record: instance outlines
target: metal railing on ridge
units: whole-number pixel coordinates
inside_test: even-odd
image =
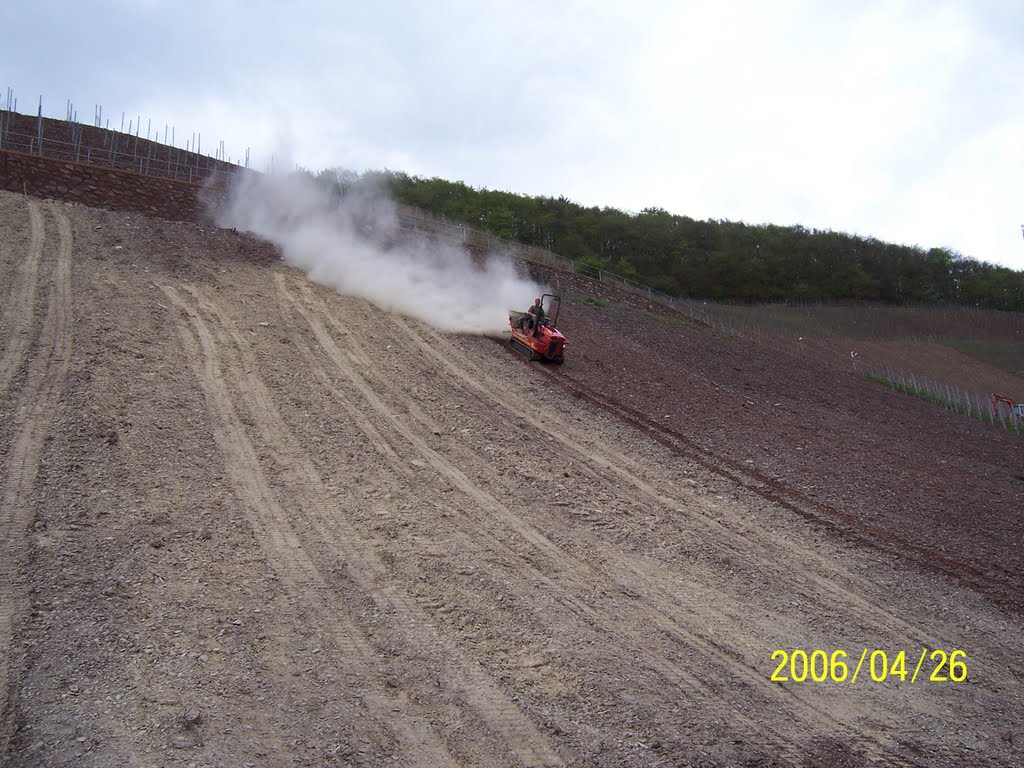
[[[158,176],[194,183],[202,183],[213,177],[226,177],[241,166],[150,140],[140,139],[136,136],[77,124],[69,124],[70,141],[47,136],[42,130],[34,134],[13,131],[6,111],[0,109],[0,149],[73,162],[106,167],[145,175]],[[84,142],[82,138],[85,130],[106,132],[105,140],[102,146]]]

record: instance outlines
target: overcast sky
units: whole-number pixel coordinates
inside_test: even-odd
[[[21,112],[34,112],[41,94],[46,116],[63,117],[70,99],[81,122],[92,122],[97,104],[114,128],[141,115],[143,128],[173,126],[177,145],[201,132],[204,152],[222,142],[234,161],[251,149],[251,165],[263,171],[272,159],[316,170],[339,166],[359,171],[384,168],[530,195],[563,196],[582,204],[636,211],[655,206],[686,216],[836,230],[929,248],[948,247],[975,258],[1024,270],[1024,4],[1018,0],[921,1],[841,0],[561,2],[541,0],[327,1],[51,0],[17,1],[3,12],[0,87],[11,86]]]

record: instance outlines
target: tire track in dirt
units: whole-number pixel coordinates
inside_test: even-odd
[[[542,570],[531,562],[522,564],[550,595],[558,595],[561,603],[590,622],[602,625],[625,648],[645,646],[651,638],[638,635],[628,622],[616,619],[613,611],[600,611],[575,596],[589,591],[591,584],[610,581],[614,585],[636,581],[634,572],[620,572],[615,579],[607,576],[608,561],[599,567],[581,560],[559,547],[490,494],[482,490],[459,469],[436,451],[417,433],[393,420],[394,429],[419,452],[439,475],[443,476],[487,512],[487,520],[503,522],[517,536],[533,545],[545,558],[548,566]],[[665,617],[670,611],[669,602],[663,602],[641,611],[647,628],[657,630],[700,652],[761,690],[777,695],[778,688],[766,684],[763,673],[744,664],[733,654]],[[660,676],[692,696],[714,698],[717,694],[684,667],[662,658],[652,657],[644,660]],[[355,340],[363,334],[343,324],[307,289],[303,292],[308,303],[313,303],[338,334],[350,341],[350,352],[365,369],[380,371]],[[772,745],[776,752],[796,757],[800,750],[794,739],[771,733],[771,729],[733,713],[734,720],[745,721],[748,734]],[[837,723],[830,715],[800,700],[791,701],[797,709],[802,709],[807,721],[826,731],[833,730]],[[320,323],[305,312],[318,343],[339,363],[347,358]],[[383,415],[391,411],[364,379],[356,384],[368,401]],[[521,563],[523,559],[507,544],[509,557]],[[469,520],[466,533],[473,536],[478,527]],[[375,317],[374,323],[379,329],[381,318]],[[787,691],[781,695],[787,699],[793,695]],[[493,537],[496,533],[493,528],[486,533]],[[396,318],[388,318],[392,323],[401,324]],[[347,373],[354,378],[363,379],[357,374]],[[566,588],[567,583],[573,585],[573,592]],[[430,425],[425,423],[425,432],[430,432]],[[374,377],[375,382],[387,377]],[[409,411],[416,418],[415,408]]]
[[[202,312],[219,324],[216,310],[196,289],[186,288],[192,296],[192,302],[187,302],[174,287],[163,285],[162,291],[187,320],[179,323],[179,331],[214,416],[214,435],[239,498],[247,508],[247,516],[268,559],[286,590],[308,607],[314,624],[331,632],[346,658],[354,660],[348,672],[365,677],[359,686],[362,700],[373,716],[390,730],[414,764],[451,766],[458,765],[426,721],[399,699],[385,694],[386,682],[374,672],[378,665],[376,653],[361,629],[335,610],[330,587],[305,549],[286,512],[266,477],[256,448],[248,436],[226,381],[231,380],[238,386],[245,402],[258,414],[266,415],[268,394],[256,382],[251,367],[237,362],[225,364],[220,350],[238,344],[240,339],[224,337],[228,332],[222,330],[212,331]],[[269,428],[278,432],[284,428],[281,423]],[[268,426],[261,423],[264,433]]]
[[[765,499],[781,506],[841,538],[873,548],[889,555],[905,558],[991,599],[994,603],[1018,612],[1024,611],[1024,596],[1006,592],[982,570],[919,545],[889,530],[868,524],[856,516],[814,499],[783,482],[722,456],[711,453],[681,433],[658,423],[629,406],[594,391],[578,382],[544,371],[546,375],[575,396],[583,399],[640,430],[673,452]],[[1002,567],[993,563],[990,568],[998,572]]]
[[[21,265],[20,276],[12,280],[3,318],[0,328],[9,329],[3,355],[0,359],[0,394],[6,392],[23,361],[31,340],[30,334],[34,319],[34,310],[37,278],[45,240],[45,227],[39,202],[29,199],[28,204],[30,227],[30,237],[27,254]]]
[[[691,646],[720,662],[751,684],[766,686],[778,692],[810,720],[826,728],[837,724],[835,716],[816,704],[798,699],[793,691],[768,684],[762,670],[746,665],[732,648],[724,646],[703,634],[689,630],[680,620],[685,622],[672,598],[671,586],[653,578],[651,573],[628,564],[613,581],[642,586],[643,598],[658,598],[645,618],[670,635],[682,635]],[[388,317],[401,331],[397,336],[416,340],[420,351],[435,359],[466,384],[490,400],[490,405],[507,410],[586,458],[594,460],[620,482],[634,485],[642,494],[670,511],[678,510],[680,503],[639,479],[639,472],[629,470],[633,460],[624,455],[608,453],[603,457],[596,456],[591,442],[582,434],[575,437],[588,443],[586,449],[572,437],[575,428],[551,413],[535,417],[508,406],[497,385],[483,386],[465,372],[471,368],[454,365],[448,355],[438,353],[436,346],[441,337],[433,333],[433,344],[425,342],[400,318]],[[823,603],[838,599],[856,606],[867,626],[878,626],[880,609],[852,591],[832,582],[833,575],[815,577],[814,581],[827,596]],[[888,629],[895,634],[909,633],[918,643],[922,638],[934,643],[930,647],[941,646],[926,630],[887,613]],[[734,540],[748,556],[751,543],[709,517],[709,523],[724,540]],[[608,572],[616,559],[616,553],[602,546],[599,540],[585,533],[607,556],[601,558],[601,569]],[[877,753],[888,741],[886,734],[881,731],[869,736],[874,743],[862,745]],[[808,551],[811,561],[824,567],[828,564],[820,554]],[[785,555],[780,549],[778,560],[774,564],[771,557],[765,557],[767,568],[784,561]],[[579,529],[563,529],[567,538],[581,538]],[[742,633],[743,622],[737,618],[734,622],[736,632]],[[444,341],[443,346],[454,354],[454,347]],[[777,575],[780,580],[786,580],[786,574],[780,570]],[[560,424],[559,429],[551,429],[550,424]],[[674,617],[667,623],[664,617]]]
[[[613,547],[593,546],[605,555],[596,557],[600,564],[574,556],[545,539],[551,548],[549,552],[558,562],[572,564],[547,586],[556,591],[563,582],[577,580],[577,587],[581,589],[587,584],[607,581],[613,591],[621,591],[631,598],[646,604],[638,609],[647,625],[703,654],[739,678],[746,678],[744,684],[763,685],[765,681],[760,671],[748,666],[731,650],[689,629],[685,623],[686,615],[677,619],[678,610],[671,594],[671,585],[654,585],[648,574],[634,563],[617,568],[614,563],[625,560],[625,555]],[[605,463],[590,450],[567,440],[564,434],[547,426],[558,421],[551,413],[536,418],[508,406],[497,391],[491,393],[491,407],[496,405],[574,450],[585,460],[595,461],[606,469],[613,468],[611,463]],[[716,693],[702,681],[659,659],[647,659],[647,663],[666,679],[686,688],[689,692],[713,697]],[[491,498],[490,509],[500,511],[516,532],[529,540],[544,536],[526,521],[512,513],[489,494],[482,495],[476,491],[478,503]],[[828,729],[836,725],[834,718],[813,706],[798,701],[797,708],[804,708],[807,721]],[[462,378],[467,374],[419,339],[420,350],[433,356],[450,372]],[[788,753],[788,739],[776,734],[773,745],[780,754]],[[607,624],[609,618],[586,607],[591,621]],[[560,527],[567,540],[581,537],[580,529]],[[624,647],[643,647],[644,643],[624,635],[621,639]],[[411,331],[401,318],[389,317],[390,321],[404,331]],[[765,729],[765,725],[747,721],[750,733]],[[679,506],[659,495],[658,499],[675,509]],[[595,544],[599,541],[588,531],[585,535]],[[597,480],[607,481],[595,471],[592,476]],[[462,379],[472,386],[473,378]],[[773,736],[766,739],[772,745]],[[537,578],[546,578],[541,572]]]
[[[809,578],[814,587],[809,598],[827,611],[837,606],[859,618],[857,623],[872,630],[862,635],[881,643],[879,631],[905,645],[925,645],[929,648],[943,648],[953,642],[966,643],[978,657],[986,657],[996,668],[1015,669],[1014,648],[996,636],[986,640],[957,632],[957,626],[928,619],[923,623],[913,621],[913,614],[895,612],[885,599],[880,602],[870,600],[870,594],[863,591],[864,577],[847,572],[823,552],[799,547],[797,540],[782,538],[775,553],[754,551],[752,544],[755,540],[759,551],[766,542],[761,534],[771,532],[763,530],[755,536],[744,539],[710,518],[714,511],[707,509],[705,513],[719,535],[735,538],[745,556],[759,560],[759,568],[774,572],[781,583],[793,583],[794,575],[801,579]],[[957,716],[959,704],[953,699],[942,700],[938,695],[917,698],[902,703],[901,707],[917,714],[937,719]],[[475,378],[489,379],[490,408],[501,407],[507,400],[507,386],[499,386],[484,373],[477,362],[469,361],[464,365],[454,364],[450,372],[469,377],[462,381],[471,387]],[[536,415],[539,429],[553,427],[576,439],[590,451],[594,446],[581,427],[550,408]],[[420,352],[435,355],[440,362],[467,357],[438,333],[423,328],[422,333],[430,337],[430,343],[420,340]],[[671,501],[680,494],[672,489],[673,479],[666,477],[664,486],[659,482],[654,490],[647,484],[638,485],[644,496],[665,503],[667,496],[670,511],[679,504]],[[881,721],[873,724],[874,740],[883,745],[898,729]],[[396,338],[414,338],[418,332],[400,319],[389,318],[404,329]],[[847,708],[839,721],[846,720],[859,732],[865,729],[855,720],[856,714]],[[984,694],[993,698],[991,706],[998,707],[1002,696],[997,688],[986,690]],[[641,466],[635,466],[619,479],[630,483],[630,474],[640,478]],[[613,465],[630,468],[630,458],[624,455],[613,459]],[[859,627],[846,624],[842,635],[857,638]],[[794,549],[800,553],[797,566],[783,570],[784,564],[791,563]],[[876,702],[873,707],[881,704],[880,713],[890,708],[881,702]],[[950,627],[960,636],[955,640],[949,635]],[[893,709],[892,716],[903,718],[905,714]],[[743,621],[736,621],[736,630],[743,630]],[[933,631],[941,626],[942,637],[937,637]],[[813,696],[814,692],[804,689],[799,694]],[[885,754],[886,761],[898,759],[895,755]],[[520,419],[531,415],[519,413]]]
[[[706,518],[703,522],[714,530],[716,536],[735,546],[734,553],[748,557],[752,551],[749,542],[720,523],[707,508],[707,502],[687,489],[677,487],[665,478],[659,478],[659,485],[667,490],[661,493],[651,482],[643,481],[644,468],[628,455],[610,449],[606,443],[595,443],[588,433],[552,412],[547,412],[540,418],[508,405],[507,399],[502,396],[501,387],[484,375],[470,376],[465,372],[470,368],[453,365],[450,358],[462,355],[441,336],[431,331],[432,343],[424,341],[417,331],[398,319],[394,319],[408,336],[415,340],[420,349],[433,357],[491,405],[505,410],[551,438],[583,459],[592,461],[596,468],[590,467],[587,475],[613,489],[624,483],[635,486],[642,495],[670,512],[684,513],[678,497],[684,498],[687,505],[701,508]],[[813,550],[802,549],[799,554],[822,564],[827,562]],[[435,349],[438,344],[444,345],[450,354],[441,354]],[[792,554],[791,542],[786,542],[786,554]],[[877,608],[864,603],[865,608],[876,614]],[[847,591],[840,591],[840,595],[847,597]],[[551,424],[558,424],[558,429],[552,429]],[[776,554],[783,554],[781,547]]]
[[[0,665],[0,755],[6,754],[13,727],[13,704],[22,656],[13,643],[14,624],[23,610],[27,561],[28,525],[32,517],[30,498],[35,486],[46,437],[60,398],[71,360],[71,258],[73,247],[72,227],[65,214],[52,206],[48,208],[57,223],[59,240],[42,328],[35,345],[38,351],[29,361],[27,379],[15,409],[15,432],[5,459],[2,503],[0,509]],[[16,349],[9,359],[13,361],[23,356],[29,345],[27,338],[34,306],[35,282],[46,240],[45,227],[38,202],[30,201],[32,238],[26,265],[27,275],[18,299],[19,314],[15,319],[15,327],[24,330],[25,342],[15,341]]]
[[[792,709],[803,712],[807,722],[817,723],[822,733],[834,733],[837,725],[848,731],[859,748],[886,761],[886,765],[915,764],[912,745],[902,755],[894,753],[904,741],[894,735],[909,718],[930,717],[933,721],[956,716],[960,704],[936,689],[928,695],[902,701],[894,707],[886,697],[886,692],[880,689],[844,690],[843,701],[831,701],[832,695],[823,689],[812,690],[813,687],[780,688],[777,695],[785,702],[786,695],[800,700],[792,703]],[[915,638],[911,646],[926,639],[929,648],[942,648],[955,640],[950,637],[934,638],[929,627],[941,625],[941,622],[916,623],[908,616],[895,614],[887,600],[875,606],[868,593],[859,592],[867,584],[862,575],[844,571],[840,565],[827,558],[827,552],[800,547],[801,556],[806,556],[808,565],[814,572],[808,580],[801,565],[790,568],[785,565],[790,559],[789,546],[797,543],[797,539],[778,538],[777,558],[753,550],[753,542],[722,526],[713,517],[716,513],[712,507],[702,511],[725,539],[731,538],[743,545],[742,553],[753,556],[759,566],[775,570],[780,583],[792,584],[794,576],[802,582],[807,579],[813,587],[810,598],[820,608],[830,610],[832,606],[843,606],[844,611],[859,616],[864,628],[871,628],[863,636],[876,638],[869,642],[885,642],[887,638],[891,647],[897,637],[903,646],[907,637]],[[436,350],[436,346],[423,342],[414,345],[410,340],[408,324],[392,315],[374,313],[372,323],[362,313],[344,313],[344,324],[306,288],[307,302],[320,303],[319,312],[331,319],[331,325],[345,339],[358,346],[358,339],[373,338],[377,360],[385,345],[389,351],[392,344],[411,349],[412,358],[419,361],[429,358],[432,350],[442,363],[448,358]],[[375,390],[384,412],[404,411],[421,422],[422,430],[412,427],[414,433],[425,433],[433,428],[434,422],[427,414],[422,415],[411,398],[407,356],[405,366],[401,365],[401,354],[394,366],[374,365],[370,355],[364,351],[357,355],[350,350],[345,354],[372,372]],[[667,501],[669,511],[678,511],[678,501],[659,484],[653,485],[649,479],[643,485],[643,496],[665,505]],[[467,449],[461,456],[445,459],[449,466],[479,468],[480,450],[486,450],[485,441]],[[1012,651],[997,639],[976,651],[1006,662],[1007,668],[1013,669]],[[488,414],[507,406],[507,384],[493,385],[492,398],[483,409]],[[450,371],[461,372],[471,381],[479,374],[479,361],[468,361],[467,356],[459,352],[466,363],[463,367],[453,363]],[[573,424],[568,434],[578,433],[580,447],[586,446],[583,452],[592,456],[592,431]],[[539,429],[551,424],[557,433],[560,423],[566,423],[550,408],[537,415]],[[759,667],[747,667],[753,677],[742,681],[740,685],[768,686],[768,673]],[[638,466],[609,448],[605,452],[613,468],[622,459],[622,467]],[[610,562],[615,563],[615,543],[603,538],[609,556],[598,560],[602,569]],[[662,595],[665,601],[655,606],[675,617],[680,613],[671,603],[671,594]],[[447,381],[447,377],[417,366],[417,375],[438,381]],[[860,626],[843,625],[841,637],[858,638]],[[459,403],[466,403],[467,390],[445,384],[445,390],[459,393]],[[736,653],[732,644],[714,646],[728,657]],[[878,717],[866,720],[861,716],[866,707],[878,711]],[[636,484],[629,472],[612,476],[617,480]],[[494,481],[477,475],[476,484],[486,487]],[[692,624],[693,614],[681,614],[684,627]],[[562,527],[570,536],[578,535],[578,528]],[[445,473],[444,464],[430,464],[440,474]],[[599,573],[597,577],[613,585],[616,581]],[[487,507],[489,524],[494,519],[493,509]],[[473,416],[486,420],[491,417],[482,412]],[[627,577],[621,581],[636,583],[626,570]],[[515,411],[516,417],[525,421],[523,412]],[[742,621],[735,620],[736,628],[743,630]],[[454,350],[448,341],[441,347]],[[386,326],[393,325],[398,331],[392,332]],[[973,642],[960,636],[956,641]],[[986,696],[993,694],[992,688],[984,692]],[[845,611],[847,601],[854,607]],[[882,630],[886,638],[876,636]],[[944,632],[954,625],[947,623]],[[674,481],[666,477],[670,487]],[[645,583],[640,573],[639,583]],[[800,723],[790,725],[800,729]],[[797,595],[806,597],[802,590]],[[763,643],[757,647],[763,652]]]
[[[790,559],[795,552],[807,567],[802,569],[830,599],[832,603],[852,607],[864,622],[865,627],[877,626],[933,648],[940,647],[949,639],[938,638],[925,627],[908,621],[904,615],[895,613],[866,598],[858,591],[844,587],[840,582],[854,583],[856,577],[841,570],[836,562],[790,538],[759,538],[756,553],[748,540],[720,524],[714,509],[706,509],[707,503],[695,496],[693,503],[705,512],[706,524],[713,527],[717,535],[733,541],[746,557],[755,557],[760,551],[767,568],[775,567],[780,579],[787,575],[777,564]],[[639,413],[637,419],[624,415],[621,410],[635,415],[635,410],[614,401],[600,402],[601,398],[589,399],[586,392],[565,384],[563,377],[541,366],[538,371],[554,380],[575,397],[583,399],[616,419],[650,437],[677,455],[702,467],[771,503],[809,518],[764,488],[773,483],[772,479],[733,461],[722,459],[728,470],[714,462],[720,458],[701,449],[694,443]],[[621,481],[635,484],[644,495],[673,509],[673,502],[648,484],[638,480],[642,467],[626,454],[607,454],[608,466],[613,468]],[[680,450],[679,445],[657,437],[661,432],[668,432],[694,446],[700,455]],[[436,332],[428,330],[434,340],[456,355],[463,354]],[[501,403],[500,390],[491,380],[484,388],[496,403]],[[544,423],[536,422],[540,429],[558,418],[550,413]],[[765,543],[776,544],[774,551],[763,553]],[[576,427],[563,420],[564,427],[571,432]],[[744,481],[743,477],[748,474],[755,478],[754,482]],[[537,371],[536,364],[519,361]],[[688,491],[672,490],[674,496]],[[420,340],[428,350],[432,346]]]
[[[484,374],[468,375],[469,366],[454,366],[450,360],[463,355],[441,335],[431,330],[424,330],[431,336],[432,342],[425,341],[418,331],[400,319],[391,318],[418,346],[490,403],[515,415],[582,457],[593,460],[598,468],[592,477],[613,487],[624,483],[633,486],[644,496],[671,513],[681,512],[679,498],[685,499],[687,506],[700,510],[703,524],[719,539],[732,547],[731,551],[741,557],[764,559],[766,568],[773,569],[776,577],[784,581],[789,574],[777,564],[798,555],[816,584],[830,601],[852,607],[867,626],[879,625],[879,617],[884,618],[883,626],[910,639],[939,647],[942,641],[924,628],[882,608],[837,581],[853,582],[853,576],[840,571],[834,563],[819,552],[791,539],[759,538],[756,551],[748,538],[731,530],[720,521],[718,510],[709,508],[706,500],[666,478],[659,478],[659,485],[665,492],[644,480],[644,467],[628,454],[612,450],[608,444],[595,444],[586,432],[555,413],[549,412],[541,419],[509,406],[499,385]],[[756,489],[737,482],[745,490],[756,493]],[[449,354],[438,353],[437,346],[443,346]],[[545,374],[558,378],[541,367]],[[707,468],[704,463],[694,462],[699,466]],[[736,482],[731,475],[724,478]]]
[[[384,582],[373,584],[373,574],[383,571],[383,565],[369,556],[370,548],[360,542],[361,535],[347,524],[335,534],[339,542],[345,542],[350,551],[345,552],[350,564],[357,564],[353,578],[359,586],[381,604],[381,608],[399,612],[404,633],[415,632],[419,637],[412,637],[414,645],[422,649],[440,648],[437,669],[445,670],[448,684],[461,691],[467,703],[482,719],[492,734],[504,741],[509,752],[524,765],[562,765],[561,761],[545,737],[528,718],[488,676],[486,672],[464,657],[463,653],[434,627],[433,620],[412,598]],[[424,439],[401,428],[395,420],[388,420],[388,410],[365,380],[345,363],[347,357],[322,324],[289,290],[282,274],[275,277],[279,294],[287,306],[307,322],[315,339],[339,372],[345,375],[358,391],[362,399],[405,437],[425,457],[434,453]],[[321,380],[350,413],[359,409],[324,376]],[[310,465],[303,470],[309,480],[307,487],[323,486],[315,469]],[[385,438],[374,428],[369,431],[377,445]],[[363,355],[357,354],[358,360],[369,368],[373,363]],[[392,447],[380,449],[396,458],[396,467],[400,465]],[[365,417],[361,425],[369,424]],[[340,524],[336,517],[333,525]]]

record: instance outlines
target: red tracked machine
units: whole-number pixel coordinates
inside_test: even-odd
[[[564,360],[566,341],[564,336],[556,327],[560,310],[560,297],[552,294],[544,294],[541,298],[542,313],[524,312],[510,311],[509,318],[512,336],[509,343],[512,348],[525,355],[531,360],[539,360],[561,364]]]

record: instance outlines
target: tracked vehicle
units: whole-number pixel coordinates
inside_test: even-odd
[[[543,310],[539,317],[531,312],[509,311],[509,321],[512,335],[509,342],[511,347],[531,360],[539,360],[561,364],[564,360],[566,341],[564,335],[556,328],[560,311],[560,296],[545,293],[541,298],[541,306]]]

